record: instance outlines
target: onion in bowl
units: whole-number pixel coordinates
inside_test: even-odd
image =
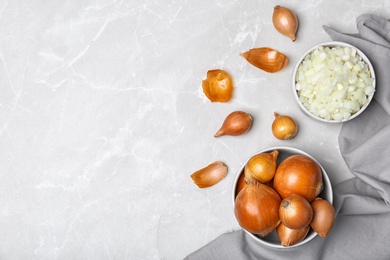
[[[373,69],[367,57],[359,50],[353,46],[348,44],[335,42],[321,44],[311,49],[305,54],[295,67],[293,78],[294,91],[302,109],[312,116],[323,121],[330,122],[338,122],[350,120],[358,115],[367,107],[373,96],[375,91],[375,77]]]

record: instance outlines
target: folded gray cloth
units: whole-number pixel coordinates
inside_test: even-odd
[[[241,230],[227,233],[220,236],[213,241],[185,258],[189,260],[196,259],[313,259],[352,259],[356,260],[361,259],[381,260],[390,259],[390,21],[375,15],[365,14],[358,17],[357,22],[358,34],[343,34],[324,26],[324,30],[328,33],[333,40],[341,41],[352,44],[364,52],[371,61],[376,72],[377,91],[372,102],[365,112],[355,119],[343,124],[339,137],[340,150],[343,157],[350,170],[356,177],[334,186],[334,204],[337,214],[335,225],[326,238],[317,237],[305,245],[281,250],[271,248],[256,242]]]

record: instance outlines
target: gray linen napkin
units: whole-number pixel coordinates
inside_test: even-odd
[[[305,245],[294,248],[288,248],[281,250],[271,248],[257,243],[241,230],[227,233],[220,236],[213,241],[189,255],[186,259],[285,259],[355,259],[365,259],[380,260],[390,259],[390,21],[378,16],[369,14],[363,14],[357,18],[358,34],[348,34],[340,33],[325,26],[323,27],[333,40],[341,41],[352,44],[363,51],[372,62],[376,73],[377,90],[374,99],[365,112],[355,119],[343,124],[339,137],[340,150],[343,157],[350,170],[356,177],[336,185],[334,189],[334,204],[337,214],[335,225],[326,239],[317,237]]]

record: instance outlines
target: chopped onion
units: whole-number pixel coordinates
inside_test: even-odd
[[[318,117],[328,120],[337,121],[343,121],[348,119],[362,108],[369,100],[369,96],[374,93],[373,79],[368,65],[360,56],[354,48],[341,46],[333,47],[320,46],[305,57],[297,69],[295,87],[300,101],[307,110]]]

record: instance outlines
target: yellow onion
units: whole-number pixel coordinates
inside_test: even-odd
[[[273,17],[272,18],[273,24],[277,31],[282,34],[289,37],[293,42],[296,40],[296,34],[298,27],[298,21],[297,17],[293,11],[285,7],[283,7],[278,5],[274,7]]]
[[[272,232],[280,223],[279,215],[278,211],[281,200],[276,191],[269,187],[258,182],[254,182],[252,183],[247,183],[243,189],[238,194],[235,201],[234,210],[236,218],[242,228],[254,234],[261,236],[265,236]]]
[[[255,48],[251,49],[246,52],[239,54],[243,57],[251,64],[256,67],[267,72],[272,73],[277,72],[284,68],[288,64],[288,60],[287,56],[280,52],[274,49],[266,47],[259,48]]]
[[[215,102],[228,102],[231,98],[233,94],[233,86],[232,79],[229,73],[223,70],[219,69],[209,70],[207,73],[207,78],[202,81],[202,85],[203,91],[210,101]]]
[[[255,155],[250,158],[245,166],[245,178],[247,182],[254,179],[263,183],[268,182],[272,180],[275,174],[277,165],[277,160],[279,153],[277,150],[275,150],[269,153],[260,153]]]
[[[279,193],[282,198],[286,198],[289,194],[298,194],[303,196],[307,201],[311,203],[318,195],[322,191],[323,185],[322,176],[322,172],[320,167],[314,160],[307,156],[303,155],[291,155],[282,161],[277,168],[274,178],[274,189]]]
[[[215,137],[219,137],[224,135],[237,136],[241,135],[249,131],[251,127],[252,123],[252,119],[253,120],[251,115],[245,112],[241,111],[235,111],[231,113],[225,118],[225,119],[222,125],[215,135],[213,136]]]
[[[218,161],[215,162],[195,172],[191,175],[191,177],[196,185],[200,188],[206,188],[214,185],[220,181],[227,175],[227,171],[228,169],[226,165],[222,162]]]
[[[274,112],[274,116],[275,118],[272,124],[272,132],[274,136],[278,139],[283,140],[289,140],[296,136],[296,135],[298,131],[298,125],[295,120],[291,117],[286,115],[279,115],[278,113]]]
[[[294,229],[301,229],[309,225],[313,217],[313,210],[310,204],[303,196],[296,194],[291,194],[282,200],[279,209],[279,216],[283,224],[289,228]]]
[[[317,234],[321,237],[325,238],[332,228],[334,224],[335,220],[335,212],[334,208],[330,202],[321,198],[316,198],[311,204],[313,211],[313,218],[310,224],[310,225]]]
[[[294,245],[302,241],[307,235],[310,229],[310,224],[305,227],[301,229],[291,229],[287,227],[282,223],[281,222],[277,228],[276,227],[276,232],[281,242],[281,245],[286,247]]]

